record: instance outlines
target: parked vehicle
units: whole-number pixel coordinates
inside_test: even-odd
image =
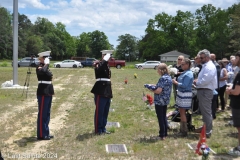
[[[28,57],[24,57],[26,58],[22,58],[22,59],[18,61],[18,67],[37,67],[35,66],[39,65],[40,61],[39,62],[38,58]],[[13,67],[13,63],[12,61],[12,65]]]
[[[59,68],[65,68],[63,67],[69,68],[73,68],[82,67],[81,62],[73,60],[65,60],[61,62],[58,62],[54,63],[54,67]]]
[[[124,67],[126,63],[125,64],[125,60],[115,60],[115,59],[111,57],[108,62],[110,68],[111,67],[116,67],[117,69],[121,69],[121,67]],[[94,60],[93,65],[97,63],[98,63],[98,59],[97,61],[95,61]]]
[[[157,66],[162,62],[158,61],[146,61],[146,62],[138,64],[135,64],[135,67],[139,69],[142,69],[145,68],[143,69],[148,68],[157,69]]]
[[[82,67],[92,67],[93,66],[93,62],[98,60],[94,58],[87,58],[84,60],[80,61],[82,65]]]

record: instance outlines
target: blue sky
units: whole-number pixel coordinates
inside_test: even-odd
[[[71,35],[76,36],[80,35],[83,32],[91,32],[97,30],[104,32],[108,38],[110,43],[115,47],[119,44],[117,41],[119,35],[130,34],[138,38],[144,36],[147,23],[150,18],[154,19],[156,14],[164,12],[170,15],[175,15],[177,10],[188,11],[195,13],[196,9],[200,9],[204,4],[211,4],[218,8],[226,9],[239,1],[237,0],[18,0],[19,13],[24,14],[34,23],[37,17],[42,17],[46,18],[53,23],[60,22],[64,23],[66,25],[66,29]],[[11,13],[13,9],[13,0],[0,0],[0,6],[7,8]]]

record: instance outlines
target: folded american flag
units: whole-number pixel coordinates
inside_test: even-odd
[[[157,86],[155,86],[148,84],[144,84],[144,87],[150,90],[156,90],[157,88]]]

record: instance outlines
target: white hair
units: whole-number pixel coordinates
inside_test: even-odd
[[[204,49],[198,52],[199,57],[202,53],[203,54],[207,57],[210,57],[210,52],[206,49]]]

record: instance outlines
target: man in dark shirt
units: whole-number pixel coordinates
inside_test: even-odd
[[[238,146],[232,149],[227,153],[234,156],[240,156],[240,104],[239,106],[240,100],[240,73],[239,71],[235,78],[233,82],[233,86],[231,86],[227,87],[226,92],[230,96],[231,102],[230,100],[230,105],[232,109],[232,116],[233,122],[234,128],[235,126],[238,131]],[[238,51],[235,56],[236,56],[236,64],[239,68],[240,66],[240,51]]]
[[[104,134],[110,134],[110,132],[106,130],[106,127],[109,110],[112,96],[112,91],[110,77],[111,79],[111,73],[110,69],[108,65],[108,60],[110,59],[112,52],[112,50],[103,50],[102,53],[102,57],[103,59],[95,64],[95,75],[96,81],[91,91],[94,95],[94,99],[96,107],[95,112],[94,120],[95,130],[95,134],[101,135]]]
[[[52,100],[52,95],[54,95],[54,89],[52,83],[52,79],[53,75],[50,71],[49,69],[49,65],[50,61],[48,57],[50,56],[50,51],[46,51],[38,54],[40,63],[36,68],[36,72],[38,80],[37,96],[38,102],[38,110],[37,129],[37,136],[38,140],[49,140],[54,137],[50,135],[49,130],[50,113]]]

